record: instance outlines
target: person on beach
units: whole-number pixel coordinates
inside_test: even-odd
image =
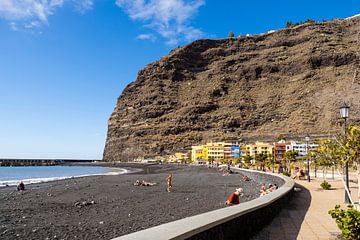
[[[295,169],[295,175],[294,179],[296,179],[300,180],[305,177],[305,174],[303,170],[298,168],[299,169]]]
[[[243,181],[250,181],[250,178],[248,176],[244,175],[243,177]]]
[[[269,193],[273,191],[274,189],[275,191],[274,186],[274,185],[270,183],[267,190],[266,189],[266,193]]]
[[[18,184],[17,189],[17,191],[24,191],[25,190],[25,186],[23,182],[22,181]]]
[[[172,191],[172,174],[169,174],[167,178],[167,191],[170,192]]]
[[[260,196],[262,196],[266,194],[267,192],[266,191],[266,187],[264,183],[262,183],[260,189]]]
[[[154,182],[149,182],[142,180],[136,180],[136,183],[135,181],[134,186],[154,186],[158,184]]]
[[[225,204],[229,206],[235,205],[239,204],[239,200],[241,193],[242,195],[243,189],[241,188],[239,188],[234,191],[236,192],[231,193],[231,194]]]

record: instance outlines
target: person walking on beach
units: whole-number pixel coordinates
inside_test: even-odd
[[[167,178],[167,191],[170,192],[172,191],[172,174],[169,174]]]

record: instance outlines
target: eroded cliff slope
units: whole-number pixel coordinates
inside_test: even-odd
[[[140,71],[136,81],[129,84],[118,99],[117,104],[108,122],[108,132],[103,160],[127,160],[134,157],[171,153],[208,140],[220,140],[259,137],[268,137],[286,134],[326,133],[338,130],[338,109],[343,100],[351,104],[351,121],[359,122],[360,73],[353,73],[359,65],[359,44],[358,37],[360,26],[360,17],[319,23],[306,24],[261,35],[218,40],[198,40],[186,46],[175,49],[158,61],[150,64],[144,69]]]

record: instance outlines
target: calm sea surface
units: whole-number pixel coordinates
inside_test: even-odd
[[[9,186],[13,186],[17,185],[21,180],[26,184],[44,182],[75,177],[87,176],[94,175],[116,175],[126,173],[127,171],[126,169],[118,168],[102,167],[94,166],[27,166],[23,167],[0,167],[0,187]]]

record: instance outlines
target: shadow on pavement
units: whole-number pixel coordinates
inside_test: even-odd
[[[305,217],[307,211],[310,206],[311,200],[311,195],[309,191],[300,184],[296,184],[294,188],[300,188],[302,191],[295,191],[291,200],[288,205],[285,206],[273,220],[251,239],[256,240],[272,239],[291,240],[296,239],[299,233],[300,229]]]

